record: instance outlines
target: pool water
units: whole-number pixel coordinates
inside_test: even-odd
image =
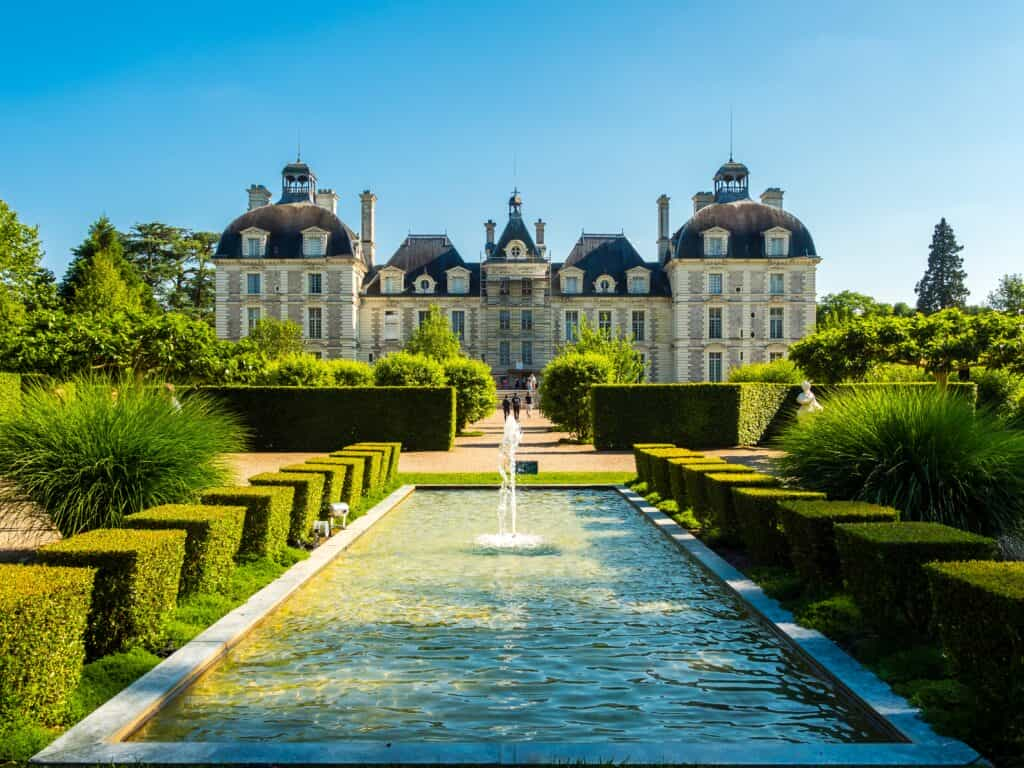
[[[838,695],[727,591],[612,490],[520,490],[518,530],[544,537],[542,546],[518,552],[477,547],[475,537],[496,530],[495,490],[417,490],[241,643],[227,658],[161,710],[131,738],[138,741],[610,742],[843,742],[886,741],[859,707]]]

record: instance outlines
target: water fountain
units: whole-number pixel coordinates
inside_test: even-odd
[[[499,473],[501,477],[497,510],[498,518],[498,534],[483,534],[475,539],[478,545],[490,548],[534,548],[541,543],[541,536],[517,533],[516,460],[516,451],[522,439],[522,429],[515,417],[509,416],[505,421],[502,440],[499,449]]]

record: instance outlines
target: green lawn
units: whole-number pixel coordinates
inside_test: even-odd
[[[557,484],[576,485],[622,485],[635,477],[635,472],[546,472],[535,475],[517,475],[517,485]],[[501,479],[496,471],[492,473],[403,473],[398,476],[399,484],[436,485],[500,485]]]

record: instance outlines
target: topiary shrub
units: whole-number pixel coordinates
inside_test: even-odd
[[[798,385],[808,378],[804,372],[793,362],[785,357],[775,361],[767,363],[755,363],[731,368],[728,377],[728,383],[749,383],[756,382]]]
[[[390,467],[391,453],[391,448],[383,445],[372,445],[363,443],[361,444],[354,444],[346,446],[343,450],[347,450],[363,452],[369,452],[378,454],[380,459],[378,473],[378,489],[383,488],[387,484]]]
[[[343,465],[303,464],[294,464],[281,467],[280,471],[284,473],[308,473],[317,474],[323,477],[324,482],[322,512],[327,512],[329,505],[342,501],[342,494],[344,487],[347,467]]]
[[[608,357],[597,353],[566,352],[552,359],[544,368],[539,393],[539,407],[542,414],[580,440],[588,440],[592,434],[591,389],[594,385],[612,382],[614,374],[614,364]]]
[[[228,587],[234,568],[234,559],[240,546],[247,508],[240,506],[197,505],[163,505],[126,517],[124,523],[127,528],[158,530],[174,529],[186,531],[185,554],[180,577],[179,595],[184,596],[196,593],[224,592]]]
[[[1024,723],[1024,562],[999,562],[973,561],[934,563],[924,566],[932,595],[933,621],[943,647],[957,674],[985,699],[988,711],[997,719],[996,727],[1006,732],[1019,732]]]
[[[374,382],[376,386],[411,387],[441,387],[446,385],[444,368],[439,362],[424,355],[405,352],[395,352],[379,360],[374,366]]]
[[[696,464],[686,464],[682,468],[687,497],[695,517],[703,528],[710,528],[712,524],[712,514],[711,503],[705,478],[706,473],[730,473],[749,474],[753,471],[748,466],[739,464],[710,462],[702,465]]]
[[[344,466],[346,473],[340,501],[349,504],[351,513],[355,513],[361,506],[361,499],[363,495],[363,479],[366,462],[365,457],[353,457],[323,456],[310,459],[304,462],[308,465]]]
[[[328,363],[304,352],[286,354],[268,362],[262,375],[254,383],[272,386],[328,387],[335,385],[333,373]]]
[[[330,454],[331,458],[359,458],[363,460],[363,495],[366,496],[377,491],[381,485],[380,477],[381,463],[381,454],[375,451],[352,449],[344,449]]]
[[[835,543],[834,525],[838,523],[877,522],[897,522],[900,514],[895,509],[865,502],[845,501],[816,501],[782,500],[778,506],[778,512],[788,545],[791,562],[803,582],[817,589],[824,589],[836,585],[840,580],[840,565]]]
[[[333,381],[333,385],[337,387],[365,387],[372,386],[374,382],[373,368],[369,365],[360,361],[343,359],[335,359],[326,362]]]
[[[789,546],[781,521],[779,510],[780,502],[792,500],[825,500],[825,493],[773,487],[736,487],[732,492],[738,533],[748,554],[755,563],[767,565],[786,565],[789,561]]]
[[[647,449],[654,448],[675,448],[675,445],[668,443],[637,443],[632,446],[637,474],[638,479],[642,482],[646,483],[650,483],[650,467],[648,459]]]
[[[62,721],[68,697],[78,684],[85,656],[84,639],[96,573],[94,569],[0,564],[0,722],[24,719],[49,725],[59,725]]]
[[[724,466],[728,463],[720,457],[706,456],[701,458],[689,457],[667,459],[667,466],[669,474],[671,497],[676,503],[679,510],[684,511],[692,505],[687,493],[683,469],[688,466],[704,466],[711,465]]]
[[[353,448],[368,447],[385,447],[390,449],[388,461],[388,466],[387,477],[390,482],[397,479],[401,454],[402,444],[399,442],[378,442],[370,441],[351,444]]]
[[[746,473],[734,472],[707,472],[703,477],[707,490],[707,496],[711,513],[711,524],[726,540],[739,541],[738,521],[733,496],[733,489],[741,487],[774,487],[779,485],[778,479],[773,476],[748,470]]]
[[[37,551],[37,560],[46,565],[95,568],[96,576],[86,634],[86,650],[91,659],[122,649],[133,642],[152,642],[158,639],[163,625],[175,608],[185,551],[186,532],[182,530],[151,530],[97,529],[44,546]]]
[[[21,374],[0,372],[0,420],[20,413],[21,407]]]
[[[932,603],[924,564],[933,561],[974,560],[994,559],[998,553],[996,542],[991,539],[936,523],[905,522],[901,523],[848,523],[835,525],[836,545],[840,560],[842,574],[849,591],[862,609],[866,620],[884,635],[926,635],[929,630]]]
[[[245,486],[208,488],[200,494],[202,504],[246,507],[246,512],[241,541],[238,550],[238,557],[274,557],[286,547],[295,492],[293,487]]]
[[[294,489],[292,504],[289,517],[290,521],[287,537],[289,543],[299,546],[311,543],[313,524],[318,518],[323,505],[324,478],[320,474],[300,473],[262,473],[249,478],[250,484],[254,486],[266,486],[289,487]]]
[[[668,466],[668,458],[689,458],[696,459],[703,458],[703,454],[698,453],[682,448],[652,448],[646,450],[651,470],[651,477],[654,488],[663,499],[672,499],[671,483]]]
[[[489,365],[480,360],[463,357],[454,357],[443,361],[445,382],[456,390],[456,424],[458,432],[463,432],[468,425],[493,413],[497,399],[496,385]]]

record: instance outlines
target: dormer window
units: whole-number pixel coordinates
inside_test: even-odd
[[[460,276],[454,276],[449,279],[449,292],[455,294],[462,294],[466,293],[466,282],[464,277]]]
[[[727,255],[728,251],[728,245],[729,231],[720,227],[714,227],[703,232],[704,248],[704,255],[711,257],[722,257]]]
[[[649,293],[650,287],[650,279],[649,270],[641,267],[637,267],[628,271],[628,293],[634,295],[641,295]]]
[[[526,256],[526,248],[524,242],[517,240],[512,240],[505,249],[508,260],[523,260]]]
[[[245,241],[246,245],[245,252],[245,256],[252,258],[262,257],[262,246],[261,239],[256,237],[248,237]]]
[[[568,294],[575,294],[579,293],[579,278],[576,276],[568,276],[564,278],[564,292]]]
[[[765,253],[767,257],[785,257],[789,255],[789,248],[790,232],[784,228],[780,227],[774,227],[763,233]]]
[[[785,256],[785,238],[779,237],[771,237],[768,241],[768,256]]]
[[[242,255],[246,258],[263,258],[266,254],[266,246],[268,234],[266,231],[255,227],[249,227],[241,232],[242,240]]]
[[[601,275],[595,282],[595,289],[598,294],[611,294],[615,292],[616,286],[616,281],[608,275]]]
[[[511,247],[509,252],[510,258],[514,259],[518,259],[522,258],[523,252],[522,248],[517,245]]]
[[[381,291],[385,294],[399,294],[403,292],[404,288],[402,273],[398,271],[386,270],[381,278]]]
[[[434,282],[430,277],[424,276],[416,280],[416,289],[417,293],[426,294],[430,294],[434,292]]]

